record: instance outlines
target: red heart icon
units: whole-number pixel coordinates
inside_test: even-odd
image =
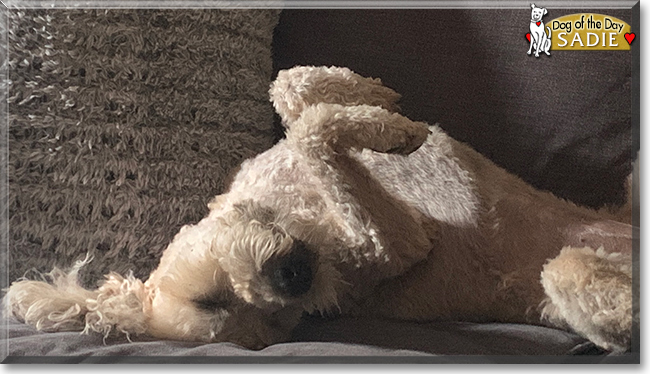
[[[527,40],[528,40],[529,43],[531,39],[531,37],[530,33],[528,33],[525,35]]]
[[[539,21],[535,23],[537,24],[536,25],[538,26],[542,23]]]
[[[635,38],[635,33],[625,33],[624,36],[628,43],[629,44],[633,43],[632,42]]]

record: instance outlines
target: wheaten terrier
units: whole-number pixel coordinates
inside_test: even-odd
[[[22,280],[13,283],[5,297],[5,309],[21,320],[45,331],[80,330],[104,333],[145,334],[158,338],[203,341],[228,341],[257,349],[286,339],[304,312],[327,312],[420,321],[451,320],[549,324],[574,331],[604,348],[617,351],[630,349],[631,327],[636,317],[632,313],[631,225],[615,222],[616,215],[582,208],[535,189],[492,163],[471,148],[448,137],[439,127],[412,121],[396,113],[399,95],[376,79],[364,78],[344,68],[300,67],[280,72],[269,93],[286,129],[286,138],[267,151],[243,163],[227,192],[211,200],[209,216],[180,230],[162,256],[159,266],[146,281],[111,273],[97,290],[86,290],[78,285],[77,274],[84,261],[67,272],[54,269],[49,282]]]

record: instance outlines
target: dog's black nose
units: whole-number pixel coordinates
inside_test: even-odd
[[[302,242],[294,240],[294,244],[289,254],[272,260],[266,265],[266,272],[269,276],[271,285],[275,292],[285,296],[296,297],[300,296],[306,293],[311,287],[313,279],[312,264],[312,256]]]

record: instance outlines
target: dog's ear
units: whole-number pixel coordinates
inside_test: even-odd
[[[271,100],[285,127],[290,128],[292,123],[300,117],[304,109],[320,103],[337,104],[345,106],[362,105],[379,106],[392,112],[397,112],[399,108],[396,103],[401,96],[391,89],[383,86],[380,79],[366,78],[359,75],[346,68],[332,67],[299,66],[288,70],[283,70],[279,72],[269,91]]]
[[[40,330],[52,332],[59,331],[92,331],[102,333],[105,337],[114,332],[126,334],[127,338],[131,334],[141,334],[146,332],[147,325],[143,307],[146,297],[145,287],[141,280],[137,279],[131,274],[125,277],[115,273],[110,273],[102,285],[97,290],[88,290],[82,287],[78,280],[78,274],[81,268],[90,261],[90,256],[85,259],[77,262],[68,273],[55,268],[52,272],[43,275],[43,280],[20,280],[12,284],[3,300],[5,312]]]
[[[537,8],[536,7],[534,3],[531,3],[531,8],[533,9]]]
[[[543,12],[544,10],[543,15],[545,15],[547,14],[547,9],[545,8],[543,8]]]

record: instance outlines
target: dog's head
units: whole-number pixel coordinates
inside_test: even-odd
[[[539,8],[534,5],[536,4],[531,4],[531,9],[532,7],[531,14],[531,20],[537,22],[537,21],[541,21],[543,16],[547,14],[547,9],[545,8]]]
[[[235,342],[251,348],[260,348],[286,339],[303,312],[324,311],[336,306],[337,287],[341,285],[340,276],[329,259],[326,251],[316,247],[321,242],[319,228],[290,215],[282,215],[270,208],[261,206],[251,200],[226,208],[215,208],[211,214],[197,225],[184,228],[177,236],[164,254],[159,267],[152,274],[146,284],[147,298],[144,303],[144,310],[147,317],[147,332],[153,336],[172,339]]]
[[[61,331],[82,329],[107,335],[113,331],[128,334],[144,334],[163,339],[215,342],[233,342],[252,349],[258,349],[287,339],[304,312],[326,311],[337,306],[337,296],[343,283],[322,240],[323,235],[318,226],[289,215],[282,215],[249,199],[234,205],[211,204],[212,213],[195,225],[183,227],[164,252],[158,267],[144,284],[131,275],[124,277],[114,273],[107,275],[105,282],[96,290],[87,290],[78,285],[77,273],[89,260],[81,261],[67,273],[56,269],[42,281],[22,280],[13,283],[3,300],[5,310],[20,320],[46,331]]]

